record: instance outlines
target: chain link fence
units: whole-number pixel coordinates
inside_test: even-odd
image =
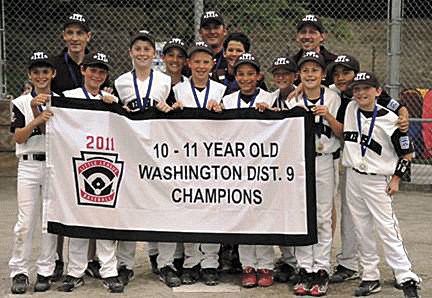
[[[62,26],[65,18],[73,13],[82,13],[88,17],[93,34],[89,49],[107,52],[113,62],[112,79],[132,68],[128,52],[129,39],[132,33],[142,29],[150,30],[160,44],[173,37],[179,37],[191,43],[198,37],[197,30],[200,14],[206,10],[217,10],[224,15],[228,31],[242,31],[252,39],[252,51],[257,55],[266,70],[276,56],[283,54],[293,55],[299,50],[295,40],[295,26],[299,19],[309,13],[319,15],[329,33],[324,45],[333,53],[348,53],[358,58],[363,69],[374,71],[386,86],[396,88],[396,91],[411,90],[410,96],[400,96],[408,104],[413,120],[410,132],[417,146],[416,160],[424,166],[421,170],[422,182],[432,184],[432,166],[432,125],[426,118],[432,118],[432,92],[428,103],[425,95],[432,86],[432,75],[427,63],[432,41],[428,36],[432,23],[432,3],[428,1],[403,0],[329,1],[305,0],[301,1],[201,0],[190,1],[112,0],[101,1],[89,0],[49,0],[45,1],[29,0],[2,0],[2,17],[5,41],[2,46],[1,58],[8,57],[1,66],[5,91],[13,97],[17,96],[26,77],[26,63],[28,54],[35,49],[43,49],[54,54],[60,53],[64,46],[62,38]],[[393,70],[390,66],[392,61],[398,64],[397,74],[399,82],[392,82],[389,77]],[[400,15],[393,15],[395,6],[400,7]],[[268,74],[266,79],[271,87],[271,79]],[[394,41],[401,49],[394,48]]]

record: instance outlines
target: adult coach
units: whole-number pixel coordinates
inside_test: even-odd
[[[333,62],[338,56],[327,50],[323,44],[327,36],[327,32],[320,20],[318,16],[314,15],[307,15],[302,18],[296,27],[297,31],[296,36],[296,41],[301,45],[301,49],[292,57],[295,62],[298,63],[303,54],[308,51],[313,51],[322,55],[326,66]],[[324,86],[329,86],[331,83],[331,78],[327,77],[323,82]],[[301,81],[297,80],[296,85]]]
[[[227,32],[223,16],[218,12],[213,10],[204,12],[201,17],[199,33],[202,40],[213,49],[214,54],[215,52],[214,59],[215,63],[212,72],[213,72],[219,69],[223,69],[227,68],[227,61],[224,55],[223,45],[225,36]]]

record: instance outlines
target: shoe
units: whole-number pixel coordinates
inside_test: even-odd
[[[174,267],[177,271],[177,272],[181,273],[183,268],[184,261],[184,257],[180,257],[182,258],[175,258],[173,262]]]
[[[60,281],[62,279],[63,275],[64,266],[64,262],[60,260],[56,260],[55,263],[55,267],[54,272],[51,277],[51,281],[54,282]]]
[[[296,283],[294,284],[293,289],[294,294],[299,296],[308,295],[311,288],[311,282],[314,276],[314,273],[307,273],[305,269],[304,268],[300,268],[298,275],[298,279]]]
[[[294,275],[295,273],[295,269],[291,266],[283,262],[279,262],[278,264],[277,262],[273,273],[273,277],[275,281],[284,283],[289,281]]]
[[[258,269],[257,274],[258,278],[257,285],[261,287],[267,287],[272,285],[273,283],[273,271],[268,269]]]
[[[233,245],[232,255],[232,259],[231,263],[232,267],[230,271],[229,272],[233,274],[240,273],[243,271],[242,265],[240,261],[238,249],[238,245]]]
[[[129,269],[124,265],[122,265],[118,270],[118,277],[125,287],[134,277],[134,271]]]
[[[361,281],[361,282],[358,288],[355,290],[354,295],[358,297],[359,296],[367,296],[371,294],[380,292],[381,290],[381,286],[379,280],[375,280],[371,281]]]
[[[103,286],[108,289],[109,289],[111,293],[122,293],[124,290],[124,286],[118,276],[115,276],[113,277],[104,278],[103,281]]]
[[[405,298],[418,298],[419,296],[417,290],[417,283],[413,280],[412,279],[402,283],[402,288],[404,295]]]
[[[150,265],[151,263],[151,269],[154,274],[159,274],[158,266],[157,264],[157,260],[158,254],[154,254],[156,255],[149,255]]]
[[[243,271],[241,279],[241,283],[243,287],[247,288],[251,288],[256,286],[257,284],[257,274],[254,268],[250,267],[246,267]]]
[[[47,277],[37,274],[37,277],[36,282],[34,288],[34,292],[44,292],[50,289],[51,283],[51,277],[49,276]]]
[[[29,284],[29,280],[27,275],[21,273],[16,275],[12,278],[12,283],[11,290],[12,294],[22,294],[26,293]]]
[[[86,274],[94,278],[99,279],[101,278],[100,273],[99,271],[101,266],[97,260],[92,260],[88,262],[88,265],[85,271],[85,275]]]
[[[182,282],[180,278],[175,270],[169,266],[165,266],[159,270],[159,276],[160,280],[164,282],[168,287],[176,287],[180,286]]]
[[[328,273],[325,270],[321,269],[315,274],[315,278],[312,281],[312,285],[309,291],[309,295],[317,297],[322,296],[326,295],[326,294],[328,290],[329,277]]]
[[[74,289],[83,285],[84,283],[84,282],[83,278],[78,278],[68,275],[65,278],[61,287],[59,287],[59,290],[66,292],[70,292]]]
[[[210,286],[217,285],[219,282],[219,278],[217,270],[214,268],[205,268],[201,270],[201,277],[205,284]]]
[[[191,268],[183,268],[183,270],[180,278],[181,278],[182,285],[183,284],[193,284],[197,282],[199,280],[200,276],[200,265],[197,265]]]
[[[226,244],[222,244],[221,247],[219,255],[219,268],[221,271],[228,272],[232,271],[233,248],[232,245]]]
[[[347,268],[341,265],[339,265],[335,267],[335,271],[331,277],[330,278],[329,282],[332,283],[340,283],[349,280],[354,280],[359,278],[359,275],[357,271],[354,271]]]

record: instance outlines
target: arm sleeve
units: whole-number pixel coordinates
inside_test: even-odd
[[[395,129],[395,130],[391,137],[392,143],[395,149],[398,156],[399,157],[401,157],[407,154],[414,152],[414,150],[412,142],[410,138],[407,133],[401,133],[399,129]]]
[[[21,128],[25,127],[25,117],[19,109],[14,105],[13,106],[11,118],[11,122],[10,131],[11,133],[15,133],[15,129],[17,128]]]

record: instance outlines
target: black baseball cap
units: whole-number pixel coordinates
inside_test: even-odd
[[[172,39],[165,43],[164,47],[163,48],[162,53],[165,55],[169,49],[174,48],[176,48],[180,50],[184,53],[185,56],[187,56],[187,49],[185,44],[183,40],[179,38],[172,38]]]
[[[357,85],[365,84],[370,86],[376,88],[380,87],[379,82],[377,78],[374,73],[367,71],[362,71],[357,73],[349,87],[351,89]]]
[[[311,61],[318,63],[324,70],[326,69],[326,65],[324,57],[319,53],[312,51],[306,51],[299,60],[297,64],[299,69],[300,69],[301,65],[306,62]]]
[[[237,58],[235,63],[233,67],[234,69],[234,74],[235,74],[239,66],[245,64],[249,64],[255,67],[258,73],[259,72],[261,67],[260,64],[255,56],[251,53],[243,53]]]
[[[294,72],[294,73],[298,71],[298,68],[296,63],[293,59],[289,57],[281,56],[282,57],[277,57],[273,62],[271,67],[270,70],[271,73],[275,72],[277,70],[282,69],[290,72]]]
[[[224,40],[223,44],[223,48],[225,49],[228,47],[228,43],[231,41],[237,41],[243,44],[245,51],[245,52],[249,52],[251,44],[250,40],[246,34],[239,32],[232,32],[234,33],[230,33]]]
[[[298,32],[306,25],[310,25],[316,27],[320,33],[326,32],[325,31],[325,29],[318,16],[310,14],[302,18],[302,20],[298,23],[296,27]]]
[[[140,31],[133,35],[130,42],[130,47],[131,49],[136,40],[141,40],[150,42],[152,46],[155,50],[155,47],[156,49],[155,40],[148,30],[140,30]]]
[[[336,59],[331,63],[329,64],[327,68],[327,72],[328,76],[332,77],[336,66],[342,66],[347,69],[354,71],[354,73],[358,73],[360,70],[360,65],[358,60],[352,56],[345,54],[341,54],[343,55],[338,55]]]
[[[188,58],[190,58],[191,57],[193,53],[201,51],[205,52],[209,54],[213,57],[214,57],[214,53],[213,49],[208,46],[204,41],[198,41],[200,42],[196,42],[193,46],[188,49]]]
[[[64,24],[63,29],[64,31],[66,28],[66,27],[72,24],[77,24],[81,26],[86,32],[90,32],[90,27],[89,27],[87,18],[83,15],[78,13],[73,13],[72,15],[68,16]]]
[[[92,53],[85,56],[81,65],[86,66],[98,66],[107,70],[109,70],[110,66],[109,63],[109,59],[107,55],[101,52],[94,52],[96,53]]]
[[[32,54],[29,58],[28,65],[28,69],[31,69],[32,67],[41,66],[48,66],[55,69],[55,67],[50,57],[46,52],[40,51],[36,51],[32,53]]]
[[[200,28],[202,28],[210,24],[210,23],[214,23],[220,25],[224,25],[224,19],[222,15],[218,12],[213,10],[212,11],[208,11],[204,12],[201,16],[200,24]]]

